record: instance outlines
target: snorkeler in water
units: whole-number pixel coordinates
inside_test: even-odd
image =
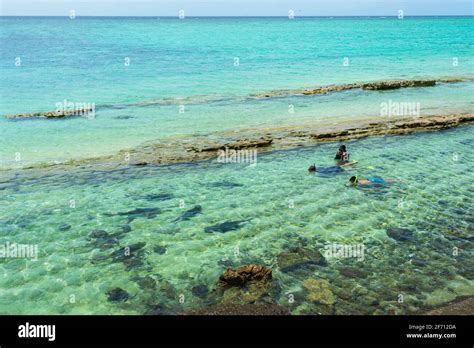
[[[343,143],[342,145],[340,145],[339,149],[337,152],[335,156],[335,160],[337,160],[339,164],[343,164],[349,162],[349,159],[350,155],[347,151],[346,147]]]
[[[321,174],[328,174],[343,173],[344,171],[343,167],[349,166],[357,164],[357,163],[358,162],[354,161],[353,162],[341,164],[339,165],[321,168],[322,167],[317,168],[315,164],[311,165],[308,169],[309,172],[317,172]]]
[[[351,184],[355,186],[360,185],[373,185],[373,184],[377,185],[388,183],[398,182],[401,180],[397,179],[385,179],[378,177],[370,177],[366,179],[361,179],[357,176],[352,176],[349,180]]]

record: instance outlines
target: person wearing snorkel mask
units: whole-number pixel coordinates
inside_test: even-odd
[[[353,176],[348,180],[350,181],[352,185],[356,186],[361,185],[373,185],[397,182],[401,180],[395,179],[385,179],[378,177],[370,177],[366,179],[361,179],[357,176]]]
[[[358,163],[354,161],[354,162],[347,163],[334,166],[326,167],[322,168],[320,167],[316,167],[315,163],[309,167],[308,170],[310,173],[315,172],[317,172],[321,174],[330,174],[343,173],[345,169],[342,169],[342,167],[349,166],[357,164]]]
[[[342,145],[340,145],[339,149],[335,156],[335,160],[338,161],[339,164],[343,164],[349,162],[349,160],[350,154],[347,152],[346,147],[343,143]]]

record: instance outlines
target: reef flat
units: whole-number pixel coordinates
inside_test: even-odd
[[[323,122],[290,126],[246,129],[218,132],[203,136],[178,136],[156,141],[147,142],[135,148],[121,151],[115,155],[66,161],[61,163],[40,163],[22,169],[49,170],[53,169],[90,168],[106,170],[129,166],[164,165],[205,160],[216,158],[220,150],[240,150],[251,149],[259,153],[314,145],[321,142],[343,141],[373,136],[398,135],[441,130],[474,123],[474,114],[454,114],[445,116],[427,116],[400,118],[371,119],[340,123],[333,123]]]

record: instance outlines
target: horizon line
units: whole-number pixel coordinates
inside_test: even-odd
[[[398,18],[398,15],[327,15],[323,16],[311,15],[295,15],[294,18],[342,18],[363,17],[367,18],[373,17]],[[75,18],[80,17],[104,17],[127,18],[180,18],[176,15],[134,15],[130,16],[114,15],[77,15],[76,13]],[[185,16],[184,19],[187,18],[288,18],[288,15],[263,16],[250,16],[242,15],[238,16],[218,15],[206,16],[208,15],[196,15],[194,16]],[[429,14],[431,15],[425,15],[420,14],[416,15],[404,15],[403,18],[410,17],[474,17],[474,14],[437,15]],[[0,15],[0,17],[46,17],[69,18],[69,15]]]

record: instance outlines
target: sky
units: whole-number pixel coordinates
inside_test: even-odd
[[[406,16],[415,15],[474,15],[474,0],[0,0],[0,15],[7,16],[68,16],[71,10],[75,11],[76,16],[178,16],[180,10],[184,10],[185,16],[287,16],[290,10],[294,10],[295,16],[397,16],[399,10],[403,10]]]

